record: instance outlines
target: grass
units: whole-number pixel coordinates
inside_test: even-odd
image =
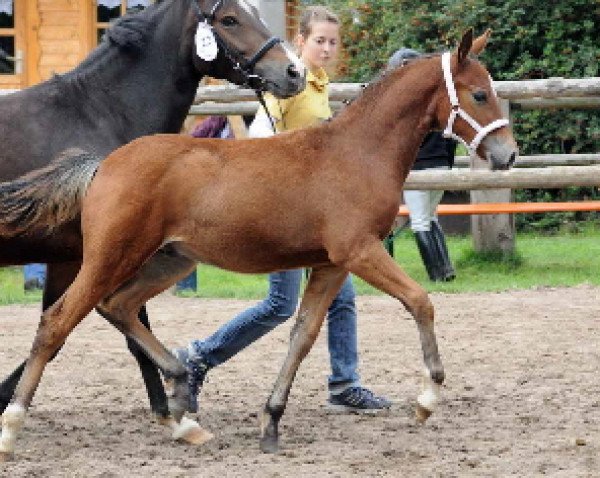
[[[500,291],[549,286],[572,286],[584,283],[600,286],[600,226],[589,224],[576,232],[561,232],[554,235],[518,234],[516,240],[517,247],[514,255],[504,258],[497,255],[478,254],[473,251],[471,237],[448,237],[448,245],[457,273],[456,281],[448,283],[433,283],[428,280],[411,232],[405,231],[395,240],[395,258],[407,273],[429,290],[453,293],[483,291]],[[185,292],[183,296],[226,298],[262,298],[267,291],[268,283],[266,275],[243,275],[226,272],[209,266],[201,265],[198,269],[199,290],[195,293]],[[0,304],[40,302],[40,293],[23,293],[23,281],[20,267],[0,268]],[[355,277],[355,284],[358,294],[381,294],[361,280]]]

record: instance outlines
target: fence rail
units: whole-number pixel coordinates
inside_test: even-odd
[[[409,174],[405,183],[404,188],[408,190],[479,190],[509,188],[514,189],[534,188],[549,189],[579,186],[596,187],[600,186],[600,166],[595,165],[591,166],[570,166],[518,169],[513,169],[505,171],[475,170],[454,169],[450,171],[444,170],[434,170],[414,171]]]
[[[600,153],[596,154],[554,154],[538,155],[520,156],[514,165],[514,168],[536,168],[548,166],[583,166],[600,165]],[[471,158],[467,156],[457,156],[455,159],[455,167],[462,168],[468,168],[471,164]]]
[[[576,79],[554,78],[536,80],[502,81],[493,81],[494,86],[500,98],[511,100],[522,100],[538,98],[544,98],[548,99],[563,98],[600,97],[600,77],[588,77],[590,78]],[[239,87],[234,85],[210,85],[199,87],[194,103],[199,104],[209,101],[222,103],[227,102],[254,101],[256,97],[253,90]],[[330,88],[330,100],[339,102],[355,98],[364,89],[365,83],[331,83]]]

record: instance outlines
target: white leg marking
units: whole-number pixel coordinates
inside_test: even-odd
[[[172,429],[172,440],[179,440],[196,445],[200,445],[212,439],[213,438],[213,434],[203,428],[195,421],[184,416],[179,424],[174,419],[169,423]]]
[[[417,400],[420,405],[427,410],[433,412],[436,407],[440,397],[440,385],[434,382],[431,378],[429,370],[425,369],[423,379],[423,392],[419,395]]]
[[[23,425],[25,416],[25,410],[21,405],[12,403],[5,410],[2,416],[2,434],[0,438],[0,453],[11,453],[14,451],[17,435]]]

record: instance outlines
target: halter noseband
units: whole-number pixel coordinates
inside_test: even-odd
[[[452,77],[450,64],[451,56],[451,52],[444,52],[441,57],[442,66],[446,87],[452,108],[450,114],[447,125],[443,132],[443,136],[452,138],[461,141],[467,148],[470,155],[474,155],[481,141],[491,132],[495,130],[508,125],[509,121],[506,119],[498,119],[483,127],[464,110],[460,106]],[[470,144],[453,132],[453,126],[458,115],[462,118],[475,130],[476,134]]]
[[[237,71],[242,75],[245,85],[253,89],[257,92],[266,90],[266,81],[259,75],[254,74],[254,68],[260,59],[272,48],[283,41],[280,38],[273,36],[268,39],[248,61],[241,55],[227,45],[214,29],[213,24],[217,10],[223,5],[224,0],[218,0],[208,14],[203,13],[196,0],[191,1],[199,23],[204,22],[211,26],[214,36],[219,47],[224,53],[233,65],[233,69]]]

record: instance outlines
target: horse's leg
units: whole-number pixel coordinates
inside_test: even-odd
[[[14,393],[14,391],[21,377],[27,361],[23,361],[0,385],[0,413],[4,412],[10,401]]]
[[[73,281],[80,267],[81,263],[78,261],[73,262],[50,264],[47,267],[47,272],[43,295],[42,310],[46,310],[50,306],[59,298]],[[4,411],[13,395],[15,389],[25,367],[26,362],[24,361],[0,384],[0,414]],[[50,360],[54,358],[55,354]]]
[[[444,372],[439,353],[434,328],[434,309],[426,291],[417,283],[408,276],[388,254],[379,240],[373,240],[360,249],[346,265],[349,270],[373,286],[400,300],[414,317],[418,327],[426,370],[424,375],[423,392],[419,395],[416,413],[419,421],[424,422],[434,410],[439,398],[439,389],[444,380]]]
[[[313,268],[306,287],[294,327],[292,331],[289,350],[272,392],[267,402],[261,418],[261,434],[260,447],[263,452],[272,453],[278,451],[278,427],[279,421],[284,412],[293,380],[300,364],[311,348],[317,337],[328,308],[335,297],[347,276],[347,272],[339,267],[331,266]]]
[[[135,341],[127,337],[127,341],[128,349],[137,361],[139,367],[145,384],[152,412],[160,419],[164,419],[168,417],[169,413],[167,397],[162,380],[157,367],[146,355]],[[140,322],[149,330],[151,330],[147,313],[146,307],[142,306],[139,310],[137,315]]]

